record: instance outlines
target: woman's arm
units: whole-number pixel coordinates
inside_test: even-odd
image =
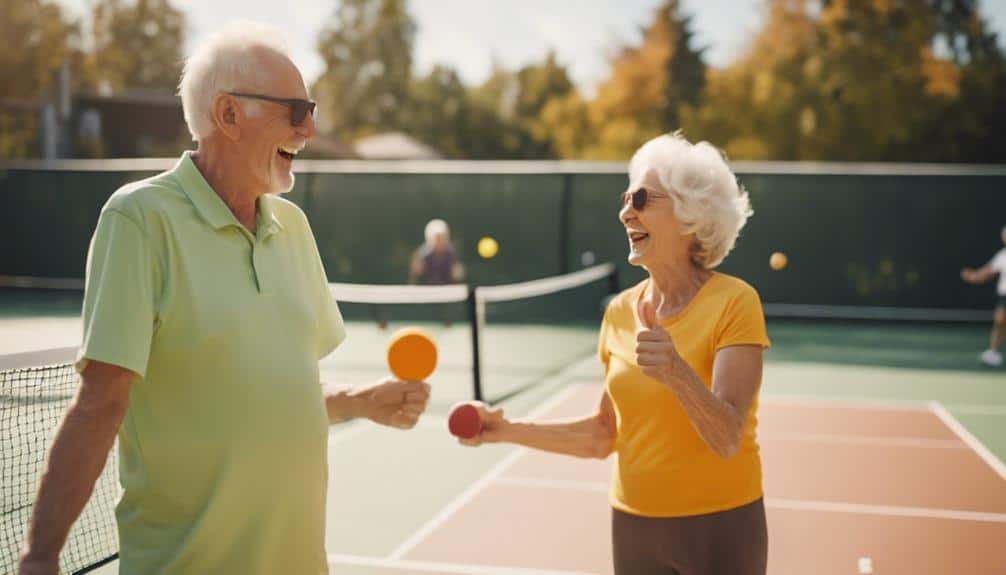
[[[741,345],[724,347],[717,351],[714,361],[712,387],[708,389],[698,376],[678,353],[670,336],[657,322],[652,306],[643,306],[641,321],[647,327],[637,334],[636,360],[642,371],[672,389],[697,432],[715,453],[724,458],[731,458],[737,451],[747,412],[760,385],[762,373],[762,347],[757,345]]]
[[[762,347],[755,345],[740,345],[721,348],[714,359],[712,390],[708,389],[687,363],[679,357],[661,376],[660,380],[673,390],[696,431],[715,453],[724,458],[729,458],[736,454],[748,411],[760,385],[762,373]]]
[[[459,439],[463,445],[476,446],[486,443],[512,443],[549,452],[587,458],[605,459],[613,450],[616,432],[615,413],[608,395],[604,391],[597,410],[592,416],[576,419],[539,423],[528,421],[510,421],[504,418],[502,409],[490,409],[483,404],[479,406],[483,427],[480,434],[470,439]]]

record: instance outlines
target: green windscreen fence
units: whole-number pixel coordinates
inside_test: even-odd
[[[750,194],[755,212],[721,269],[744,278],[759,290],[765,302],[781,312],[822,307],[922,310],[919,317],[960,318],[959,310],[987,314],[995,299],[991,286],[969,286],[960,281],[960,267],[983,265],[1002,245],[999,232],[1006,223],[1006,166],[756,163],[736,162],[733,168]],[[425,223],[434,217],[445,219],[473,286],[523,281],[574,271],[597,262],[618,262],[624,286],[643,276],[625,262],[627,240],[617,218],[619,195],[628,186],[623,165],[568,162],[298,162],[296,187],[286,197],[300,205],[308,215],[331,281],[398,284],[406,280],[410,254],[422,242]],[[172,166],[174,159],[0,164],[0,239],[7,248],[0,255],[0,277],[80,278],[83,274],[87,245],[101,206],[116,187]],[[501,249],[491,260],[480,257],[475,247],[482,236],[496,239]],[[788,255],[789,267],[774,272],[767,263],[776,250]]]

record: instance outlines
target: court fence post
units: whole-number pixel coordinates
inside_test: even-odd
[[[572,257],[570,250],[572,196],[573,190],[573,174],[567,172],[562,174],[562,181],[560,193],[560,200],[558,225],[559,229],[558,240],[558,256],[559,274],[565,274],[570,272],[570,261]]]

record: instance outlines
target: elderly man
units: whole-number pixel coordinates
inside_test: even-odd
[[[275,573],[328,573],[324,541],[327,478],[327,424],[363,417],[397,428],[412,428],[425,408],[430,389],[426,383],[386,380],[350,391],[320,383],[318,362],[345,338],[340,312],[329,296],[326,276],[306,217],[297,207],[277,195],[293,188],[292,160],[314,134],[313,109],[304,81],[271,28],[244,23],[214,36],[187,61],[180,88],[186,120],[199,149],[184,154],[172,170],[117,190],[102,211],[89,251],[83,316],[84,331],[78,366],[83,382],[53,444],[42,479],[20,566],[21,574],[57,574],[58,555],[71,525],[85,504],[118,431],[123,498],[117,508],[121,574]]]

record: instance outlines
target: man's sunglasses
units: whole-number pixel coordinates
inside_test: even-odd
[[[240,92],[225,92],[232,96],[260,100],[267,101],[284,105],[288,107],[290,112],[289,120],[291,126],[297,127],[302,125],[305,119],[308,114],[314,115],[314,111],[316,107],[316,102],[308,100],[289,98],[279,98],[260,94]]]
[[[645,206],[648,198],[648,192],[646,188],[641,187],[633,191],[627,191],[622,194],[622,206],[625,206],[631,202],[633,209],[640,212]]]

